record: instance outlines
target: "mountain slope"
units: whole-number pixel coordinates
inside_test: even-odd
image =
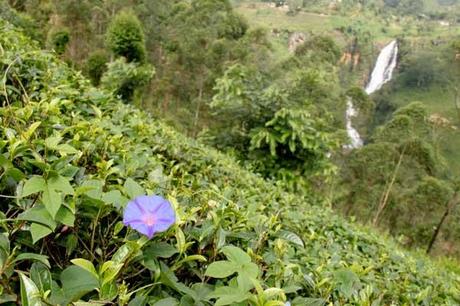
[[[20,282],[24,290],[22,301],[46,297],[51,304],[65,304],[79,300],[111,301],[121,305],[134,298],[129,305],[144,305],[147,301],[186,305],[210,305],[218,298],[221,304],[281,305],[284,300],[293,300],[293,305],[323,305],[329,302],[338,305],[455,305],[460,303],[460,277],[423,258],[400,251],[393,243],[336,216],[329,210],[316,204],[317,195],[302,196],[285,192],[280,188],[241,168],[233,159],[183,136],[141,110],[123,104],[109,94],[89,86],[89,82],[63,64],[52,55],[38,50],[34,44],[11,26],[0,20],[0,64],[2,77],[0,100],[0,191],[1,229],[0,260],[3,292],[2,301],[18,299]],[[177,226],[147,242],[121,225],[121,209],[131,197],[145,192],[165,195],[175,206],[178,217]],[[230,244],[242,248],[258,266],[257,281],[261,288],[227,275],[220,280],[204,275],[210,263],[225,259],[223,253]],[[59,208],[55,217],[48,213],[49,200],[33,182],[39,179],[60,181],[54,203]],[[56,281],[39,285],[40,275],[48,275]],[[36,254],[14,261],[13,245],[19,254]],[[88,264],[75,258],[84,258],[100,269],[94,274]],[[110,278],[102,267],[108,268],[120,265]],[[274,290],[262,290],[273,287],[284,288],[284,293]]]

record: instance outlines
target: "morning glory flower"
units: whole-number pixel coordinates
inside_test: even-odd
[[[139,196],[129,202],[125,209],[123,217],[123,222],[125,226],[129,226],[144,235],[151,239],[156,232],[161,232],[166,231],[169,227],[175,223],[175,212],[170,202],[159,196]]]

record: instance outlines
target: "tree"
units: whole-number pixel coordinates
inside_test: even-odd
[[[65,51],[67,46],[70,40],[70,37],[69,30],[65,28],[61,28],[59,29],[52,29],[49,34],[48,39],[48,43],[51,49],[52,48],[57,54],[62,55]]]
[[[106,38],[107,44],[111,51],[117,56],[121,56],[126,58],[128,62],[144,62],[146,54],[144,34],[141,23],[134,13],[130,11],[122,11],[114,17],[109,26],[107,31]]]
[[[102,76],[107,69],[107,64],[109,60],[107,53],[103,50],[95,51],[89,55],[86,64],[86,71],[91,81],[94,86],[99,86],[100,82]]]
[[[126,62],[126,58],[122,57],[113,62],[109,63],[106,71],[102,77],[101,82],[102,87],[107,90],[118,96],[125,102],[132,102],[135,97],[136,99],[136,92],[148,83],[154,75],[154,69],[149,65],[144,65],[140,66],[136,63],[130,62]]]

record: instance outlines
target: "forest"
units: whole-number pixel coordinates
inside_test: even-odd
[[[165,306],[169,305],[312,306],[460,305],[460,0],[0,0],[0,305],[92,305]]]

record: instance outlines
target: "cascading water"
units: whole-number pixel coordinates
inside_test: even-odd
[[[380,53],[377,60],[369,82],[365,89],[367,94],[371,94],[378,90],[386,83],[391,80],[393,72],[397,64],[398,48],[397,42],[398,41],[394,40],[388,44]]]
[[[367,94],[371,94],[378,90],[386,83],[391,80],[393,72],[397,64],[398,48],[397,41],[393,40],[388,45],[383,48],[378,57],[369,82],[365,89]],[[363,143],[358,131],[352,126],[352,118],[357,116],[357,110],[355,109],[351,98],[348,98],[347,102],[346,119],[346,128],[348,136],[351,140],[350,144],[345,146],[345,148],[352,149],[362,147]]]

